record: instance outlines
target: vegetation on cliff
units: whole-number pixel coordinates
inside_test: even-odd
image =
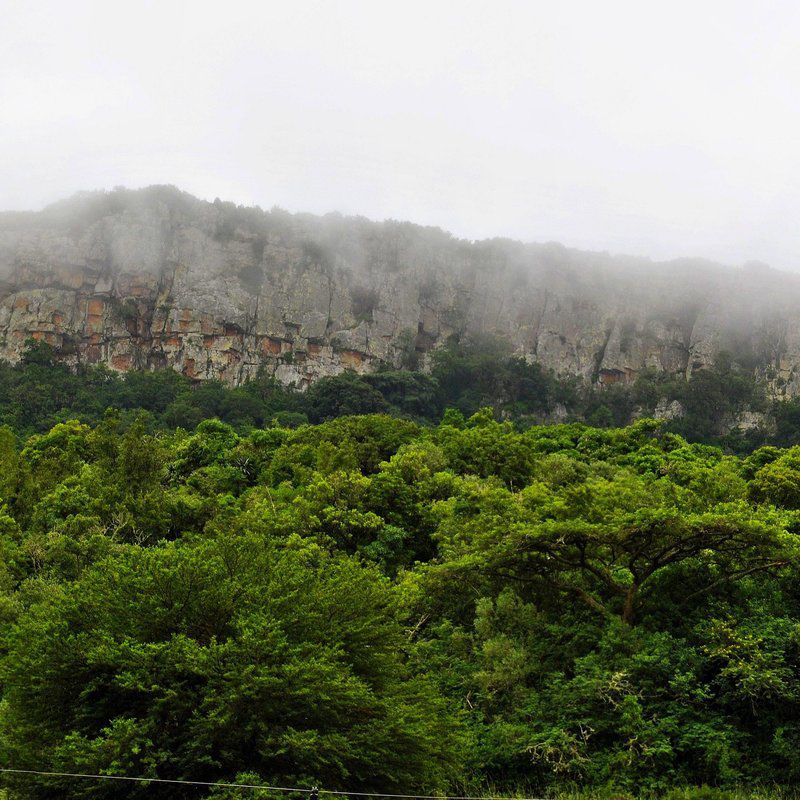
[[[745,453],[765,444],[788,446],[800,441],[800,400],[769,402],[752,373],[722,354],[714,367],[695,372],[690,380],[646,372],[633,383],[594,387],[576,378],[559,379],[540,365],[510,356],[506,345],[497,339],[485,338],[467,344],[455,342],[435,354],[430,375],[411,369],[388,369],[363,375],[350,372],[317,381],[304,393],[282,385],[265,373],[235,389],[216,381],[194,382],[172,370],[115,373],[97,365],[72,370],[57,361],[50,346],[30,340],[20,363],[13,366],[0,360],[0,424],[8,424],[19,436],[45,431],[61,420],[73,418],[96,425],[110,406],[120,411],[123,427],[141,415],[148,430],[192,429],[204,419],[218,418],[242,432],[276,422],[288,427],[319,422],[349,414],[386,413],[425,424],[437,424],[448,407],[468,417],[484,406],[494,407],[498,419],[511,420],[521,427],[550,422],[585,422],[596,427],[624,426],[642,417],[652,417],[658,408],[676,403],[681,413],[665,421],[665,429],[682,435],[690,441],[718,445],[732,452]],[[738,422],[743,412],[759,412],[759,423],[742,430]]]

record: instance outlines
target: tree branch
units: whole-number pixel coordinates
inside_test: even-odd
[[[693,598],[710,591],[726,583],[746,576],[754,573],[772,568],[785,566],[792,562],[789,560],[780,560],[758,565],[753,567],[726,575],[703,588],[691,593],[684,598],[681,605],[685,604]]]

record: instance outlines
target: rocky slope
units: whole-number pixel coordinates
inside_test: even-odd
[[[197,379],[217,378],[236,385],[263,366],[283,382],[303,384],[344,369],[369,370],[383,363],[424,365],[429,353],[452,337],[500,336],[512,351],[555,370],[603,383],[631,380],[645,368],[687,375],[712,363],[722,349],[761,374],[777,396],[800,394],[800,278],[756,264],[737,269],[691,260],[662,263],[504,240],[466,242],[433,228],[332,215],[317,217],[203,202],[167,186],[81,195],[36,213],[0,213],[0,358],[17,360],[28,337],[46,340],[70,363],[103,363],[116,370],[170,367]]]

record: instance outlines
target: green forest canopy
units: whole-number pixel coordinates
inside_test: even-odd
[[[451,410],[437,426],[383,414],[348,416],[293,428],[255,419],[236,426],[208,418],[191,431],[169,426],[166,410],[209,389],[185,392],[174,375],[74,376],[31,360],[3,384],[7,425],[0,429],[0,632],[0,764],[26,769],[408,793],[541,793],[581,788],[597,792],[662,793],[684,785],[795,787],[800,779],[800,602],[798,566],[800,448],[764,447],[745,457],[687,440],[649,419],[622,429],[597,429],[578,423],[520,429],[483,408],[469,417]],[[67,419],[30,436],[43,422],[13,394],[36,376],[53,382],[98,379],[97,396],[109,386],[147,414],[108,411],[90,423]],[[199,797],[196,788],[5,776],[13,798]],[[320,390],[292,414],[318,414],[326,394]],[[150,387],[178,382],[176,393],[155,405]],[[247,386],[218,396],[259,398]]]

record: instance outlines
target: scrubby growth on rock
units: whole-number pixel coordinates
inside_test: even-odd
[[[304,391],[282,384],[264,371],[237,388],[212,380],[195,382],[172,370],[136,371],[120,374],[97,365],[71,369],[57,361],[50,345],[30,339],[17,366],[0,361],[0,421],[22,435],[44,431],[68,417],[96,425],[110,406],[119,410],[124,427],[140,415],[149,431],[179,427],[191,430],[204,419],[218,418],[242,432],[276,422],[289,428],[352,414],[385,413],[427,424],[438,424],[446,408],[453,408],[468,417],[484,406],[493,406],[498,419],[510,420],[523,427],[534,424],[577,421],[600,427],[624,426],[642,417],[662,418],[667,429],[694,441],[719,445],[732,452],[746,452],[765,444],[790,445],[800,440],[800,401],[768,401],[754,377],[723,355],[714,367],[694,373],[690,380],[646,372],[633,383],[598,387],[576,378],[561,379],[538,364],[512,356],[501,340],[486,337],[467,343],[452,342],[434,353],[429,373],[385,368],[365,375],[349,372],[321,379]]]

